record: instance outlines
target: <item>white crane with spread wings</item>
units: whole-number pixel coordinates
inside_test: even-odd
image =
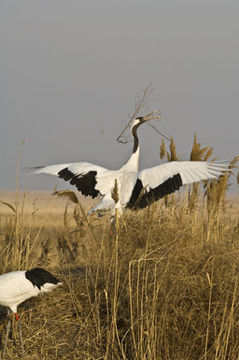
[[[174,161],[141,170],[138,169],[139,155],[139,141],[137,133],[138,127],[150,119],[146,117],[136,117],[132,123],[131,130],[134,140],[133,151],[128,161],[119,170],[109,170],[103,167],[86,162],[73,163],[45,166],[35,167],[33,171],[37,174],[48,174],[57,176],[75,186],[84,195],[93,197],[101,196],[101,201],[89,211],[89,213],[100,210],[110,210],[114,211],[115,207],[121,212],[126,208],[135,209],[143,208],[163,197],[178,190],[181,186],[203,180],[214,179],[228,171],[228,165],[224,162],[188,161]],[[112,190],[114,189],[116,180],[118,187],[118,201],[116,204],[112,197]]]

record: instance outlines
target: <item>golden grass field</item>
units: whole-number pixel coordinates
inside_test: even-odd
[[[146,209],[135,212],[125,212],[116,228],[112,229],[108,215],[101,217],[84,215],[93,201],[81,199],[84,212],[80,206],[52,196],[49,192],[28,193],[0,192],[0,273],[40,266],[50,271],[63,282],[63,286],[49,294],[28,300],[18,308],[22,323],[26,359],[37,360],[65,359],[74,360],[120,359],[165,360],[234,360],[239,358],[239,216],[238,195],[228,197],[215,208],[210,208],[210,202],[199,200],[193,206],[189,204],[187,192],[179,196],[171,196],[166,203],[162,200]],[[20,359],[19,336],[15,322],[8,347],[6,359]],[[3,344],[6,322],[6,311],[1,308],[1,348]]]

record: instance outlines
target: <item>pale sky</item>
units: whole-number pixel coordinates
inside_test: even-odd
[[[129,0],[125,1],[107,0],[0,0],[0,155],[0,189],[14,189],[16,180],[16,165],[19,148],[24,139],[25,143],[21,150],[20,167],[86,161],[92,162],[109,168],[118,168],[126,161],[131,151],[132,144],[122,145],[115,141],[135,104],[136,95],[151,82],[153,90],[148,110],[160,109],[165,120],[157,125],[165,135],[174,137],[181,160],[188,159],[195,131],[202,146],[213,146],[215,155],[220,159],[230,159],[239,153],[239,128],[238,113],[239,91],[239,0]],[[139,130],[141,153],[140,168],[149,167],[160,163],[159,154],[160,136],[146,125]],[[57,182],[62,189],[64,183],[51,176],[21,174],[20,183],[22,190],[51,189]]]

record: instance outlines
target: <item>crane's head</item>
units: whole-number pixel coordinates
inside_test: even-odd
[[[149,120],[150,119],[148,119],[144,117],[140,116],[140,117],[135,118],[132,123],[131,127],[131,131],[136,125],[137,128],[145,122]]]

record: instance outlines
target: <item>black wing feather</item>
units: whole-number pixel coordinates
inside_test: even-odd
[[[137,181],[135,185],[130,199],[127,205],[127,208],[136,209],[143,208],[147,206],[165,196],[174,192],[180,188],[183,185],[181,177],[179,173],[178,173],[161,184],[153,189],[151,187],[148,191],[145,187],[144,189],[141,179],[137,179]]]
[[[96,179],[97,171],[89,171],[88,173],[84,174],[78,174],[76,175],[69,170],[68,168],[64,168],[64,169],[58,172],[58,176],[66,181],[70,181],[70,185],[75,185],[78,190],[84,195],[86,196],[90,196],[94,199],[100,192],[94,188],[97,182]]]

